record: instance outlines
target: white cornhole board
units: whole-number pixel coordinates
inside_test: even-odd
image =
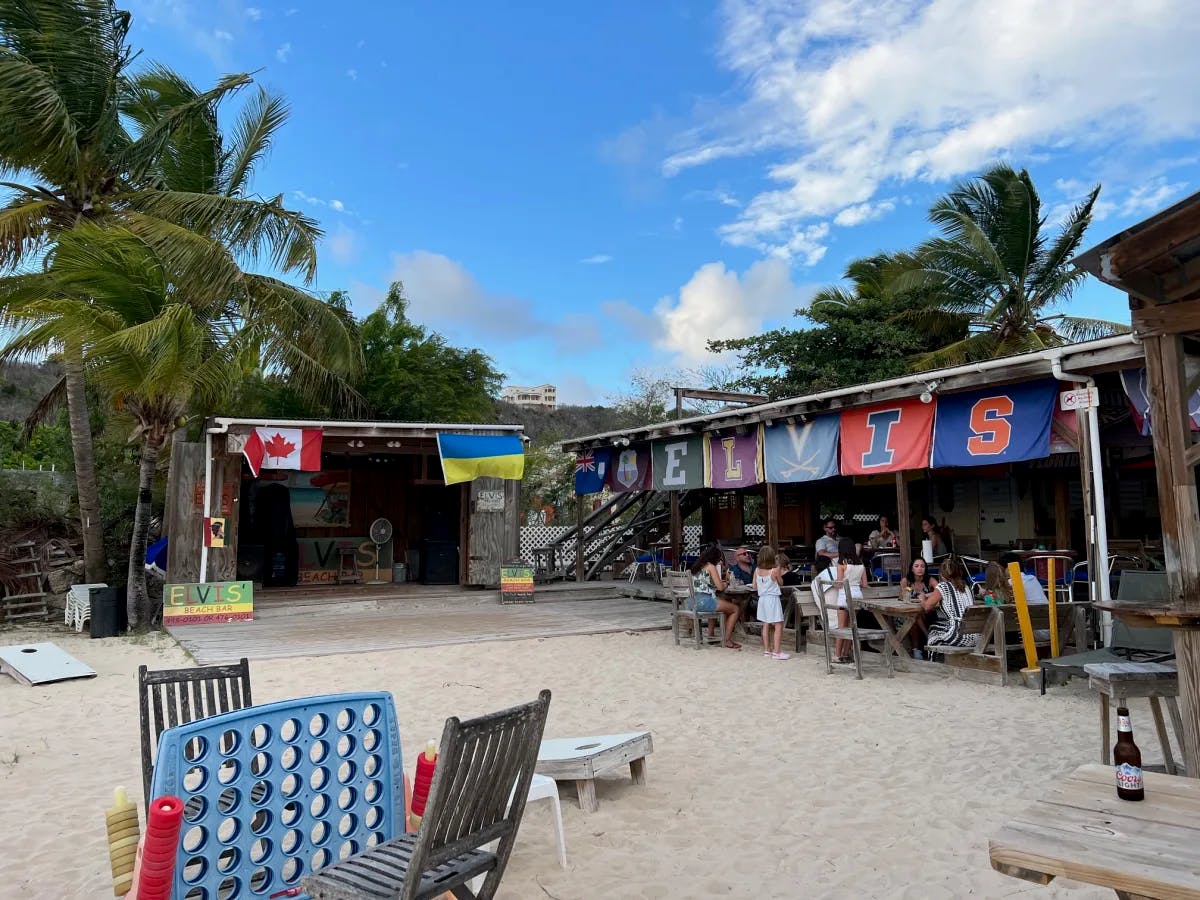
[[[50,642],[12,645],[0,647],[0,673],[9,675],[22,684],[30,686],[74,679],[96,677],[96,672],[86,665],[68,654]]]
[[[654,751],[650,732],[628,733],[543,740],[539,750],[536,772],[559,781],[574,781],[581,809],[591,812],[597,811],[599,806],[595,791],[595,777],[628,764],[634,784],[645,783],[645,757]]]

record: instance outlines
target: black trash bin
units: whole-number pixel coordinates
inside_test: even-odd
[[[94,588],[89,590],[90,602],[90,638],[103,638],[120,636],[126,631],[128,622],[126,606],[127,596],[127,586]]]

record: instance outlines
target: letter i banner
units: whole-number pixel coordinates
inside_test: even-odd
[[[938,397],[932,460],[932,467],[987,465],[1042,458],[1050,455],[1051,428],[1059,387],[1055,380],[1043,380]]]
[[[840,427],[840,470],[842,475],[865,475],[925,468],[929,466],[936,403],[922,403],[917,397],[842,411]]]

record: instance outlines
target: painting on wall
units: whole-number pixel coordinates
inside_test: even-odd
[[[350,528],[350,470],[333,470],[313,472],[264,470],[259,477],[260,481],[281,483],[289,489],[293,521],[296,528],[322,527],[327,528]]]

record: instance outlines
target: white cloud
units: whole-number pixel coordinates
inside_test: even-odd
[[[356,69],[352,68],[346,71],[346,76],[352,80],[356,81],[358,78],[358,73]]]
[[[834,224],[844,227],[852,227],[881,218],[888,213],[895,209],[895,202],[891,200],[883,200],[875,203],[868,202],[850,206],[840,211],[833,219]]]
[[[1133,186],[1114,189],[1110,187],[1103,189],[1093,208],[1093,221],[1102,221],[1113,216],[1139,219],[1162,209],[1181,198],[1188,188],[1188,181],[1172,181],[1167,174],[1154,174],[1146,173],[1142,182]],[[1051,204],[1046,214],[1048,220],[1055,223],[1063,222],[1074,207],[1083,201],[1094,186],[1078,179],[1057,179],[1053,185],[1063,195],[1059,201]]]
[[[677,296],[662,297],[654,309],[656,347],[674,355],[677,363],[685,366],[715,361],[716,357],[706,349],[708,340],[745,337],[763,331],[765,321],[785,319],[808,300],[804,291],[792,282],[787,262],[778,258],[757,261],[740,276],[719,261],[702,265],[680,289]],[[628,311],[614,304],[605,308],[609,314],[628,315]]]
[[[583,264],[594,265],[609,263],[614,258],[610,255],[606,254],[596,254],[584,258],[579,261]]]
[[[1193,0],[1132,0],[1122,4],[1074,0],[1012,0],[1004,4],[975,0],[725,0],[721,18],[720,61],[744,87],[735,103],[714,109],[711,100],[697,110],[693,121],[657,144],[667,149],[661,170],[668,176],[721,159],[766,156],[765,176],[774,186],[759,192],[721,233],[732,243],[812,260],[819,237],[811,228],[829,221],[848,226],[886,213],[879,192],[911,180],[940,182],[972,173],[993,159],[1038,153],[1054,159],[1067,153],[1097,154],[1117,141],[1134,148],[1194,137],[1200,132],[1200,96],[1192,89],[1200,27]],[[620,159],[644,153],[665,119],[659,115],[605,144],[608,155]],[[1168,195],[1165,184],[1123,202],[1145,203]]]
[[[334,230],[326,235],[323,241],[334,260],[343,265],[351,263],[357,259],[359,252],[359,233],[340,223]]]
[[[218,29],[213,32],[213,37],[220,41],[231,42],[234,40],[234,36],[228,31]]]
[[[290,42],[286,42],[276,49],[275,54],[278,61],[282,63],[287,63],[292,50],[292,46]]]
[[[334,199],[334,200],[329,201],[329,207],[338,212],[345,212],[345,207],[341,200]]]
[[[299,12],[298,8],[292,7],[287,9],[284,16],[290,17],[294,15]]]
[[[302,190],[293,190],[292,194],[294,198],[310,206],[328,208],[336,212],[355,218],[362,219],[357,213],[350,209],[340,199],[332,199],[328,200],[309,194]]]
[[[251,6],[246,8],[244,12],[247,18],[251,21],[256,22],[262,19],[263,15],[263,11],[256,7]]]

